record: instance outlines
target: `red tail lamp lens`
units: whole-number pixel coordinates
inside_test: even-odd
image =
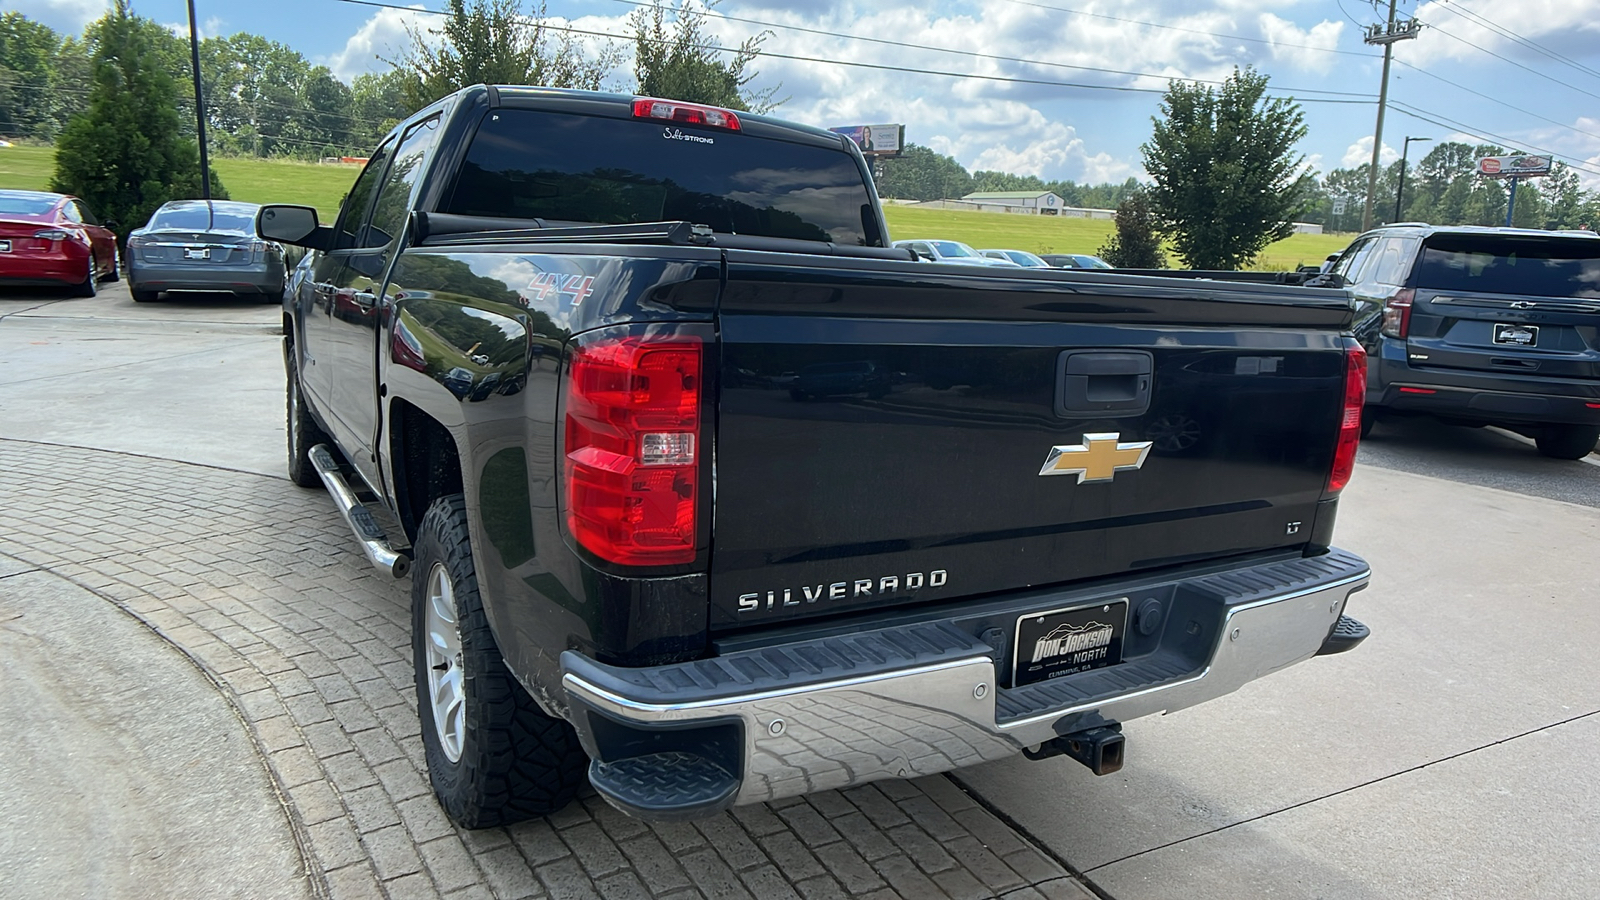
[[[1415,294],[1414,289],[1406,288],[1399,291],[1386,302],[1381,329],[1382,333],[1388,336],[1402,339],[1408,337],[1410,320]]]
[[[603,340],[574,349],[567,385],[565,429],[567,526],[580,545],[601,558],[622,565],[665,565],[691,563],[696,556],[699,467],[703,344],[697,339],[676,336],[666,339],[627,337]]]
[[[1331,494],[1339,492],[1346,486],[1352,475],[1360,438],[1361,422],[1366,390],[1367,355],[1360,345],[1351,343],[1346,349],[1345,387],[1342,418],[1334,460],[1328,482],[1327,492]]]

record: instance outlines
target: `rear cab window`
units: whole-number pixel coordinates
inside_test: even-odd
[[[457,214],[608,225],[685,220],[723,233],[829,242],[854,246],[884,246],[872,198],[856,159],[846,151],[728,131],[682,127],[650,121],[501,108],[485,115],[443,211]]]
[[[1486,234],[1436,234],[1427,238],[1415,273],[1415,287],[1429,290],[1468,293],[1505,294],[1600,299],[1600,239],[1558,236]]]

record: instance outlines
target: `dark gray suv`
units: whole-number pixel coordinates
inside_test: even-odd
[[[1362,234],[1317,281],[1350,289],[1357,302],[1356,334],[1369,353],[1368,386],[1362,434],[1388,415],[1427,414],[1457,425],[1500,425],[1533,437],[1541,453],[1560,459],[1578,459],[1593,451],[1600,436],[1600,236],[1590,232],[1435,226],[1404,222]]]

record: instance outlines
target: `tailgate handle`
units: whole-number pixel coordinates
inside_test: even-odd
[[[1058,416],[1112,418],[1142,415],[1149,407],[1153,374],[1153,356],[1147,351],[1063,351],[1058,358],[1055,412]]]

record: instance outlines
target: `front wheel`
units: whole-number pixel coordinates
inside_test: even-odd
[[[1540,453],[1548,457],[1566,460],[1577,460],[1585,457],[1596,449],[1597,441],[1600,441],[1600,428],[1591,426],[1571,425],[1553,425],[1544,427],[1535,437],[1536,445]]]
[[[470,548],[464,496],[456,494],[438,498],[425,513],[415,541],[412,590],[414,667],[418,709],[430,779],[439,802],[451,819],[465,828],[491,827],[553,813],[570,804],[585,781],[589,760],[568,722],[546,715],[510,673],[492,635],[480,600]]]

